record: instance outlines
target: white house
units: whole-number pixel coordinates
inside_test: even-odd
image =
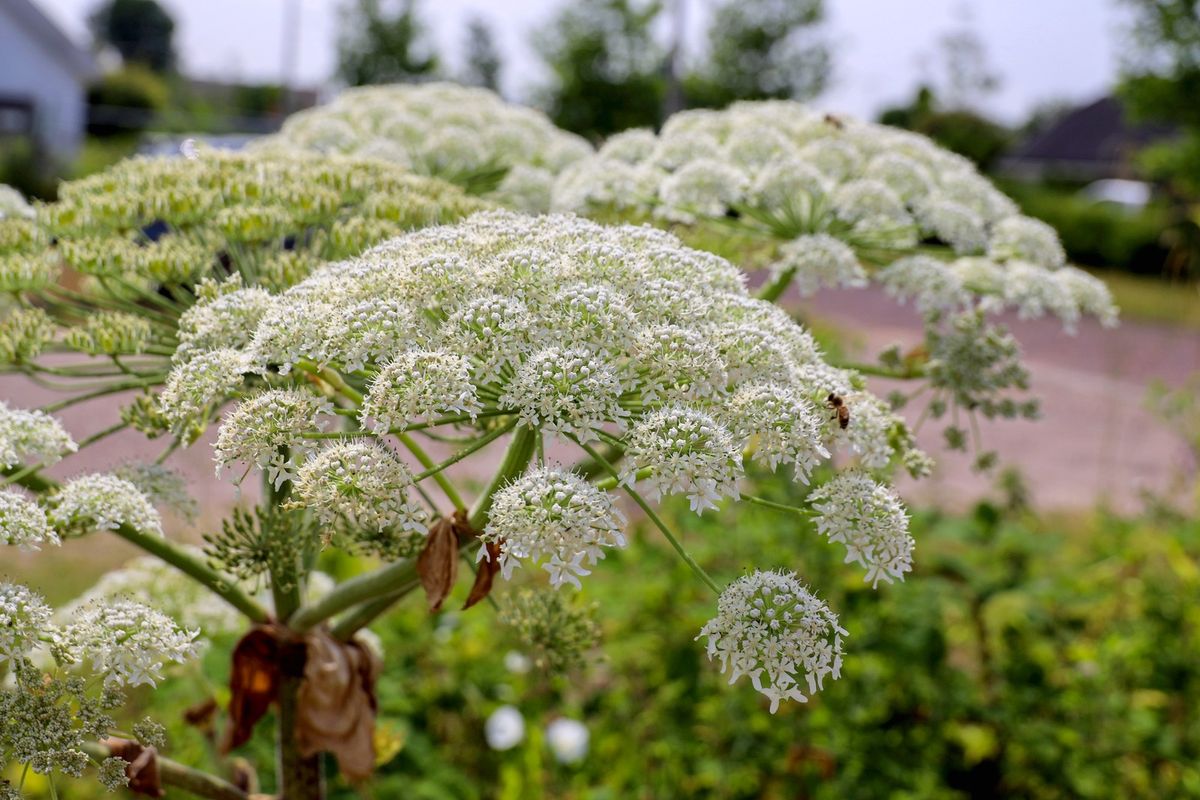
[[[0,136],[30,134],[41,150],[57,160],[68,160],[75,155],[83,138],[86,122],[86,86],[97,69],[91,55],[70,39],[30,0],[0,0]]]

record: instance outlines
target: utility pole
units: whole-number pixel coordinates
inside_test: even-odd
[[[289,114],[297,109],[296,64],[298,54],[301,8],[301,0],[283,0],[283,15],[281,78],[284,113]]]
[[[667,57],[666,70],[666,90],[664,99],[663,120],[667,119],[673,114],[683,109],[685,102],[682,84],[683,55],[684,41],[686,37],[686,0],[673,0],[671,6],[672,28],[672,43]]]

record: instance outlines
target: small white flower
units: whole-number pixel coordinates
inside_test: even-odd
[[[42,635],[53,635],[55,629],[51,623],[52,612],[41,597],[22,585],[9,582],[0,582],[0,666],[7,661],[24,655],[39,645]]]
[[[143,493],[132,482],[107,474],[90,474],[71,479],[51,498],[48,516],[57,529],[83,535],[94,530],[115,530],[126,524],[138,532],[162,535],[161,520],[157,511]]]
[[[902,578],[911,568],[912,551],[915,543],[908,531],[908,517],[903,505],[891,488],[877,483],[866,473],[853,471],[841,473],[831,481],[815,489],[809,498],[812,505],[819,513],[816,521],[818,532],[827,536],[830,542],[841,542],[847,547],[845,563],[857,563],[866,570],[865,581],[876,587],[881,579],[889,583]]]
[[[510,750],[518,745],[523,741],[525,734],[525,721],[519,710],[509,704],[498,708],[487,719],[484,732],[487,743],[493,750],[502,751]]]
[[[16,492],[6,490],[0,492],[0,544],[11,545],[24,550],[38,550],[40,544],[47,543],[54,545],[61,545],[61,539],[50,525],[42,508],[29,499]]]
[[[645,479],[651,498],[658,499],[664,495],[686,494],[693,512],[714,508],[723,497],[737,499],[740,495],[736,482],[742,476],[741,453],[728,430],[705,412],[678,406],[672,406],[649,413],[632,427],[627,438],[626,456],[623,463],[622,481],[630,485],[637,481],[639,471],[648,470],[650,474]]]
[[[571,764],[580,761],[587,755],[590,735],[587,726],[576,720],[561,717],[552,721],[546,728],[546,740],[556,759],[562,764]]]
[[[846,287],[860,288],[867,285],[867,275],[853,250],[843,242],[827,234],[802,235],[783,245],[779,252],[779,258],[769,266],[773,281],[786,273],[792,273],[794,283],[801,295],[808,296],[823,288]]]
[[[237,462],[255,465],[267,471],[267,479],[278,488],[283,482],[294,478],[294,461],[312,449],[314,441],[304,438],[303,434],[321,431],[323,418],[333,414],[332,404],[322,396],[296,389],[272,389],[264,391],[241,402],[222,422],[214,449],[218,471]]]
[[[427,513],[420,505],[409,500],[408,493],[414,478],[402,461],[380,444],[358,440],[333,444],[319,451],[300,467],[294,486],[295,493],[302,503],[313,510],[323,522],[329,523],[340,516],[350,519],[359,527],[379,531],[392,526],[408,531],[426,532]]]
[[[471,377],[471,365],[464,357],[450,352],[423,350],[412,350],[401,354],[382,368],[371,384],[360,415],[375,431],[401,430],[422,420],[457,414],[474,416],[481,409]]]
[[[164,614],[135,602],[118,599],[86,606],[77,611],[72,620],[62,631],[62,649],[78,662],[89,662],[95,671],[104,675],[105,684],[132,686],[145,684],[154,685],[162,678],[162,671],[169,663],[181,664],[198,655],[197,631],[184,630]]]
[[[568,582],[580,589],[579,577],[591,574],[587,568],[604,558],[604,547],[624,547],[626,543],[622,530],[625,520],[610,495],[573,473],[557,468],[544,467],[529,472],[496,493],[481,541],[499,545],[501,572],[507,580],[523,558],[543,565],[555,587]],[[481,547],[480,558],[487,558],[487,547]]]
[[[608,423],[619,423],[629,414],[618,404],[623,391],[620,382],[607,362],[583,349],[565,349],[550,347],[535,353],[518,370],[499,400],[501,406],[518,410],[522,423],[534,427],[542,427],[559,434],[571,434],[585,441],[596,439],[595,431]]]
[[[752,446],[754,458],[764,461],[774,471],[780,463],[792,464],[796,479],[807,484],[811,470],[830,455],[822,441],[823,423],[813,405],[787,386],[775,382],[743,385],[731,397],[722,414],[739,447]]]
[[[842,637],[847,635],[833,612],[800,583],[794,573],[758,571],[738,579],[723,591],[718,602],[718,615],[704,625],[697,638],[706,637],[708,658],[720,660],[722,673],[729,673],[731,684],[744,675],[749,676],[755,689],[771,700],[771,713],[775,713],[783,700],[792,699],[802,702],[821,688],[826,677],[839,678],[842,661]]]
[[[57,419],[41,411],[10,408],[5,402],[0,401],[0,468],[10,468],[30,457],[38,457],[47,464],[54,463],[62,456],[76,451],[76,444]]]

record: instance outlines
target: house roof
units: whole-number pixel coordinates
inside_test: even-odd
[[[89,80],[96,73],[96,65],[92,55],[64,33],[32,0],[0,0],[0,10],[24,29],[31,39],[39,43],[47,53],[65,66],[79,81]]]
[[[1108,96],[1071,111],[1044,130],[1021,143],[1003,160],[1002,167],[1012,170],[1034,169],[1072,173],[1084,177],[1116,177],[1130,172],[1131,157],[1136,151],[1149,144],[1172,136],[1176,131],[1171,125],[1134,123],[1127,119],[1123,105],[1117,98]]]

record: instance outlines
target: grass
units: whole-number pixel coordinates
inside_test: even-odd
[[[1090,272],[1105,281],[1121,311],[1122,319],[1157,323],[1200,331],[1200,284],[1193,282],[1168,281],[1160,278],[1141,276],[1114,270],[1091,269]]]

